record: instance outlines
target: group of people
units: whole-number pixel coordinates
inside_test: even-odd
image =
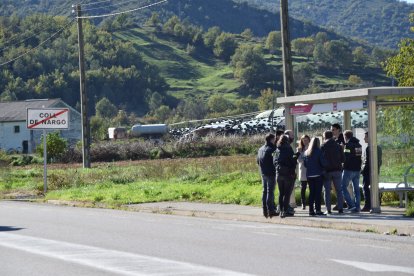
[[[301,182],[301,197],[302,209],[306,211],[306,190],[309,185],[309,216],[323,216],[332,214],[332,210],[342,214],[346,210],[354,213],[371,211],[369,146],[366,150],[364,162],[362,156],[362,146],[359,140],[354,136],[352,131],[348,130],[342,133],[340,124],[333,124],[330,130],[323,132],[323,142],[317,137],[310,138],[307,134],[302,136],[295,153],[291,145],[294,141],[294,134],[292,130],[283,131],[279,130],[274,134],[267,134],[266,143],[258,150],[257,161],[260,168],[263,186],[263,215],[267,218],[277,216],[285,217],[294,216],[294,211],[289,204],[297,176]],[[364,208],[360,208],[361,197],[359,187],[359,181],[361,172],[363,176],[363,186],[365,202]],[[337,205],[332,209],[331,191],[333,185],[337,199]],[[274,193],[277,182],[279,190],[279,206],[275,204]],[[326,211],[322,212],[321,206],[323,188]],[[378,153],[379,167],[381,164],[381,150],[378,146]],[[352,184],[353,198],[348,189],[350,181]],[[368,132],[366,132],[364,140],[368,145]]]

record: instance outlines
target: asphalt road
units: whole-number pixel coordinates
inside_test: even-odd
[[[252,223],[139,213],[111,210],[74,208],[14,202],[0,202],[0,275],[160,275],[378,275],[399,275],[414,274],[414,239],[410,237],[385,236],[376,234],[281,226],[272,224]]]

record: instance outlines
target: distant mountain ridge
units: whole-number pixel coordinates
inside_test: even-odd
[[[271,31],[280,29],[279,11],[268,11],[249,5],[245,2],[241,2],[230,0],[171,0],[165,4],[152,8],[129,14],[128,17],[132,17],[135,22],[144,23],[153,11],[160,13],[160,17],[163,21],[175,14],[181,18],[189,21],[206,29],[213,26],[218,26],[224,31],[236,33],[241,33],[244,29],[249,28],[253,31],[254,35],[261,36],[265,36]],[[14,14],[18,16],[23,16],[35,13],[45,13],[53,15],[62,15],[71,16],[71,5],[65,0],[4,0],[0,2],[0,16],[9,16]],[[120,11],[129,9],[144,5],[146,3],[154,3],[156,0],[146,1],[126,1],[114,2],[112,7],[111,2],[93,5],[88,5],[97,1],[90,0],[82,1],[85,5],[84,9],[87,15],[94,15]],[[331,39],[337,39],[344,38],[339,36],[334,32],[319,27],[315,24],[292,18],[291,20],[292,38],[314,35],[319,32],[327,32]],[[103,21],[97,20],[94,23],[98,24]],[[123,2],[127,3],[124,5],[118,5]]]
[[[392,48],[396,48],[401,39],[407,37],[414,38],[414,34],[410,30],[409,14],[414,12],[414,4],[403,2],[396,0],[296,0],[290,0],[290,7],[291,17],[311,22],[316,25],[325,27],[346,36],[365,40],[371,44],[384,47]],[[241,2],[247,1],[249,3],[266,10],[275,11],[279,9],[278,1],[272,0],[238,0]]]

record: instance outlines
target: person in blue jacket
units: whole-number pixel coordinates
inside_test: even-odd
[[[307,171],[306,175],[308,180],[310,193],[309,198],[309,216],[321,216],[325,215],[321,210],[322,189],[323,185],[323,177],[324,169],[327,165],[323,154],[320,148],[320,139],[316,137],[312,138],[312,139],[308,148],[305,152],[304,164],[305,164]]]

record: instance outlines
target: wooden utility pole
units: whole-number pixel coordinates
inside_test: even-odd
[[[292,63],[291,46],[289,24],[288,1],[289,0],[280,0],[280,10],[281,28],[282,44],[283,66],[283,75],[284,93],[285,97],[292,96],[295,94],[294,88],[293,71]]]
[[[288,0],[280,0],[280,15],[281,25],[282,47],[283,71],[284,97],[293,96],[295,93],[294,88],[293,71],[291,53],[291,46],[289,24]],[[293,117],[290,113],[290,106],[286,104],[285,109],[285,128],[290,130],[294,130]]]
[[[82,146],[83,164],[83,168],[91,168],[90,155],[90,134],[89,121],[87,113],[87,99],[85,82],[86,78],[85,69],[84,46],[84,40],[83,33],[81,5],[77,4],[75,8],[77,16],[78,35],[79,53],[79,60],[80,82],[80,94],[81,112],[82,134]]]

